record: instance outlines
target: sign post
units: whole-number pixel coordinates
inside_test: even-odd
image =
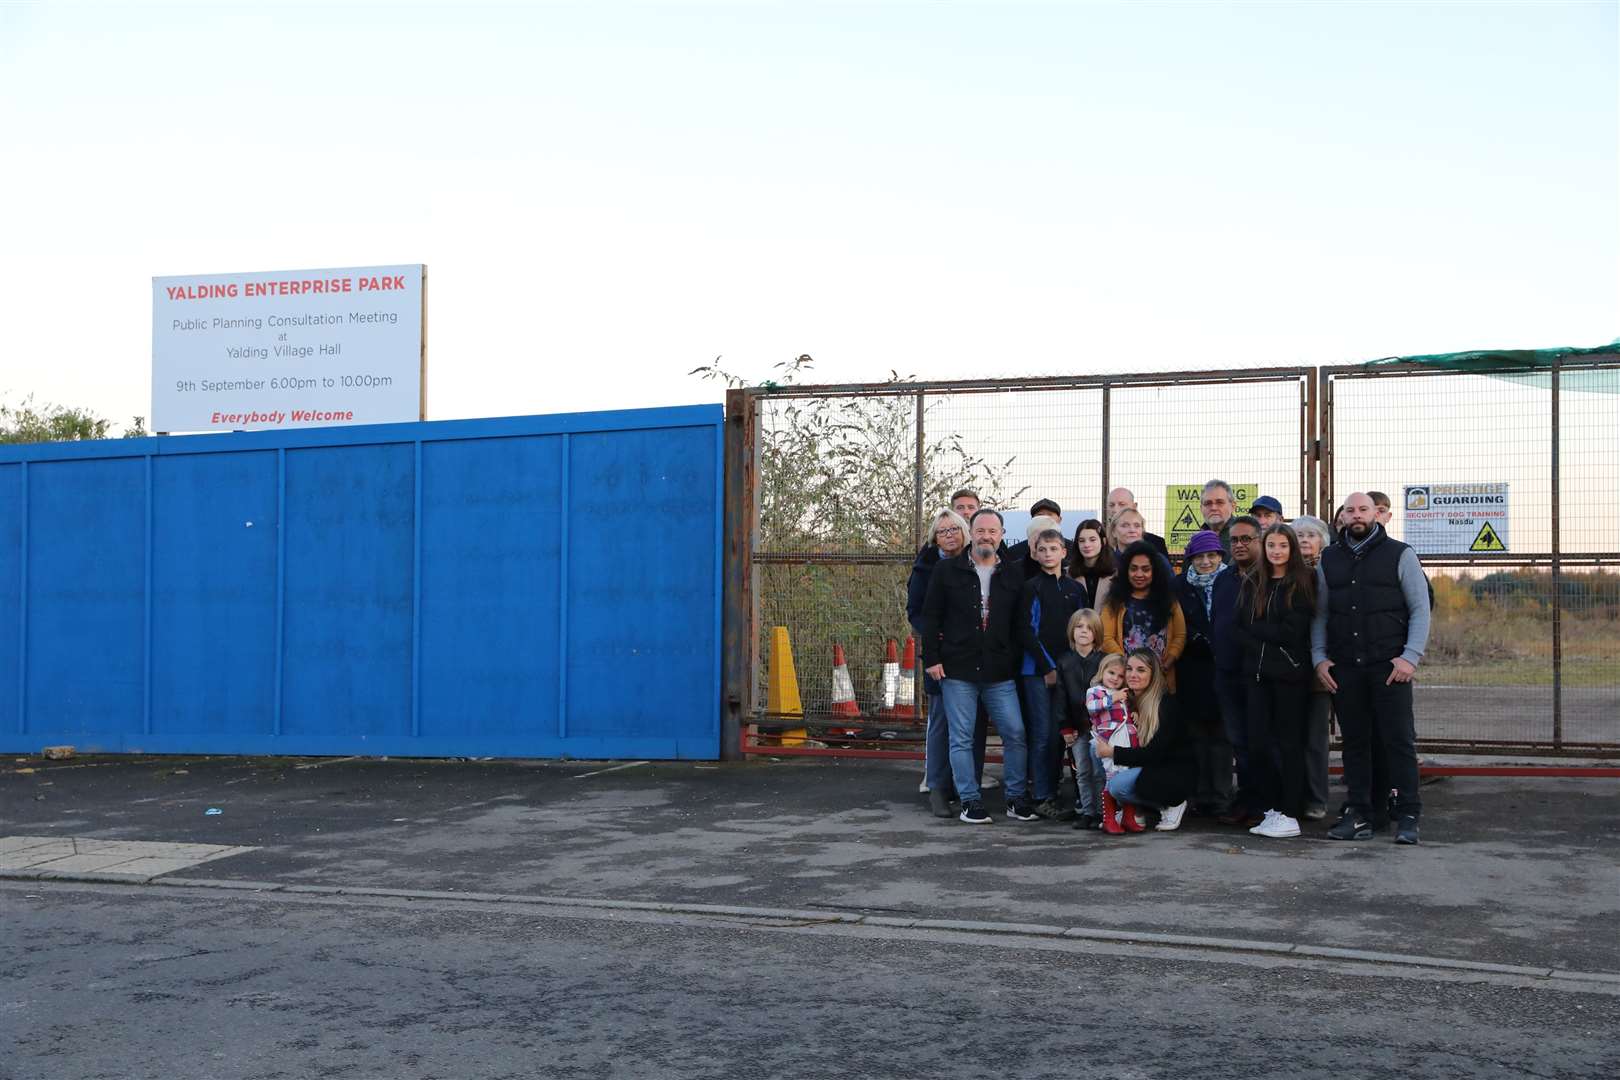
[[[425,266],[411,265],[153,278],[152,428],[164,432],[267,429],[425,420]]]

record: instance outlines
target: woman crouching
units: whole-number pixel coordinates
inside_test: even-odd
[[[1174,697],[1168,693],[1165,677],[1153,650],[1138,647],[1127,655],[1125,677],[1129,707],[1140,745],[1132,747],[1116,747],[1094,737],[1093,744],[1096,754],[1120,767],[1108,780],[1107,793],[1118,804],[1160,810],[1159,831],[1178,829],[1186,809],[1186,800],[1196,792],[1198,772],[1195,744],[1180,715]]]

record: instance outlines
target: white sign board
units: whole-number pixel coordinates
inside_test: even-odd
[[[1404,489],[1403,539],[1420,554],[1460,554],[1508,551],[1509,484],[1505,482],[1406,485]]]
[[[1029,523],[1033,519],[1027,510],[1003,510],[1004,530],[1005,543],[1009,546],[1026,541]],[[1074,532],[1079,523],[1090,518],[1100,518],[1099,514],[1089,509],[1075,513],[1066,512],[1062,524],[1059,528],[1067,540],[1072,542]],[[925,519],[925,528],[931,528],[932,522]]]
[[[424,266],[413,265],[153,278],[153,343],[152,430],[166,432],[284,428],[415,421],[423,418]]]

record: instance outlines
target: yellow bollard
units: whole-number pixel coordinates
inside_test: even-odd
[[[768,666],[768,683],[767,712],[774,717],[803,715],[802,705],[788,631],[786,627],[778,626],[773,628]],[[803,727],[782,731],[779,743],[784,746],[803,746],[807,736],[807,730]]]

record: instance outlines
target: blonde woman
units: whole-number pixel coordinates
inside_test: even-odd
[[[1146,529],[1145,519],[1139,511],[1129,508],[1119,512],[1107,523],[1107,537],[1110,549],[1117,556],[1133,543],[1144,540]]]
[[[959,556],[966,548],[969,529],[966,520],[952,508],[946,507],[937,512],[926,543],[917,555],[908,582],[907,620],[916,633],[921,633],[921,611],[933,570],[941,560]],[[924,690],[927,703],[925,749],[925,773],[920,789],[929,795],[930,810],[937,816],[953,817],[949,805],[954,796],[948,752],[948,736],[939,683],[924,673]],[[988,731],[987,723],[981,716],[975,735],[975,761],[981,777]]]
[[[1127,700],[1136,728],[1139,746],[1118,748],[1094,737],[1092,746],[1099,757],[1112,760],[1119,767],[1109,779],[1106,791],[1118,805],[1160,809],[1159,831],[1170,831],[1179,827],[1189,798],[1196,792],[1198,773],[1195,743],[1181,717],[1174,698],[1169,692],[1156,655],[1150,649],[1134,649],[1127,655],[1125,675]]]

